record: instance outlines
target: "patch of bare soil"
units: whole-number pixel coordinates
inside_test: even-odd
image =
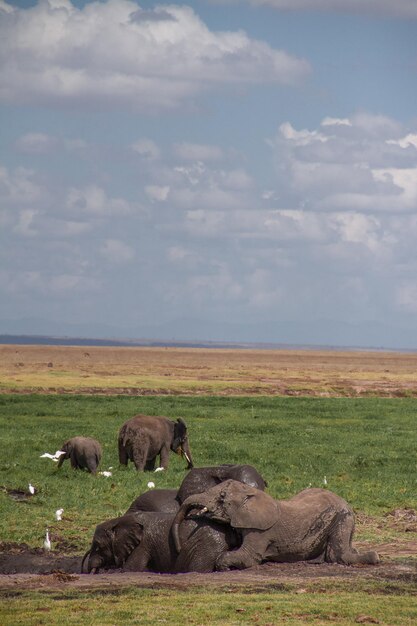
[[[401,542],[401,545],[391,543],[375,546],[363,543],[356,545],[362,549],[377,548],[382,560],[378,565],[367,565],[347,566],[335,564],[315,564],[303,562],[278,564],[268,563],[244,570],[206,574],[197,573],[175,574],[159,574],[148,572],[132,573],[119,570],[106,571],[96,575],[80,574],[81,556],[65,556],[54,552],[46,553],[40,549],[32,550],[23,544],[2,544],[0,555],[0,590],[9,595],[11,590],[56,588],[64,586],[68,588],[102,590],[134,586],[148,588],[169,588],[179,590],[187,590],[190,586],[199,587],[218,587],[224,590],[237,587],[250,587],[252,592],[270,589],[285,589],[286,585],[294,585],[301,590],[305,584],[329,580],[336,581],[356,581],[365,579],[371,581],[407,583],[417,586],[417,541]]]

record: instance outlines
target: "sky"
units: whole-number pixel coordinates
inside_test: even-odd
[[[164,3],[126,0],[83,1],[75,0],[0,0],[0,333],[225,341],[242,341],[417,349],[417,0],[205,0]]]

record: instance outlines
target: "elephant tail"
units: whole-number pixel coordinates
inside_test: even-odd
[[[91,550],[90,548],[85,554],[82,560],[81,565],[81,571],[82,575],[84,573],[89,573],[88,571],[86,572],[84,566],[86,558],[89,557]]]

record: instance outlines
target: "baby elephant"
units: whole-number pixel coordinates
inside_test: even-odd
[[[90,473],[95,474],[96,472],[102,456],[102,449],[100,443],[94,438],[77,436],[66,441],[59,449],[65,453],[61,455],[59,460],[58,467],[61,467],[63,463],[66,459],[70,459],[71,467],[75,469],[87,469]]]

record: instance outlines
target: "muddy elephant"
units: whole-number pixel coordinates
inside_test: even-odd
[[[145,571],[149,569],[153,571],[164,572],[169,572],[172,568],[174,557],[170,532],[174,514],[169,514],[150,512],[129,513],[117,518],[107,520],[97,525],[90,548],[83,557],[81,568],[81,572],[96,573],[101,569],[110,569],[121,568],[132,571]]]
[[[193,494],[200,493],[216,485],[229,479],[235,480],[256,488],[263,491],[267,485],[267,483],[254,467],[250,465],[230,464],[223,464],[216,466],[211,466],[191,469],[187,475],[183,480],[178,491],[177,500],[182,504],[187,497]]]
[[[220,555],[236,546],[238,539],[236,533],[227,527],[204,519],[194,520],[185,520],[179,525],[178,532],[182,545],[178,554],[174,544],[171,528],[175,515],[167,513],[141,511],[134,513],[129,513],[117,518],[105,521],[96,527],[91,546],[82,559],[81,573],[96,573],[101,569],[122,569],[126,571],[152,571],[160,573],[170,573],[194,571],[199,572],[212,572]]]
[[[177,489],[151,489],[151,490],[144,492],[133,501],[126,513],[130,513],[138,511],[148,511],[168,513],[176,513],[180,507],[180,503],[177,499]]]
[[[360,554],[351,546],[354,529],[354,515],[352,510],[344,500],[328,490],[312,488],[304,490],[288,500],[276,500],[259,490],[233,480],[228,480],[202,493],[187,498],[176,515],[172,530],[177,550],[181,551],[181,538],[179,532],[183,520],[190,516],[196,519],[201,517],[229,525],[241,534],[242,544],[238,549],[222,553],[218,558],[216,564],[216,570],[243,569],[268,561],[277,562],[311,561],[350,564],[358,563],[375,564],[379,562],[378,555],[373,551]]]
[[[200,493],[217,484],[231,478],[262,490],[266,487],[267,483],[253,466],[247,465],[224,465],[195,468],[191,469],[182,482],[178,490],[172,489],[154,489],[144,492],[133,501],[127,512],[141,511],[159,511],[163,512],[176,513],[184,500],[192,494]]]
[[[175,422],[165,417],[155,416],[137,415],[124,423],[120,429],[118,439],[119,463],[126,466],[131,459],[138,471],[151,471],[155,469],[156,459],[159,454],[161,468],[167,469],[169,462],[169,451],[171,450],[185,458],[187,462],[187,468],[193,468],[191,452],[188,441],[187,428],[185,422],[180,418]]]
[[[77,436],[66,441],[60,448],[60,450],[66,453],[60,456],[58,464],[58,468],[62,466],[63,462],[67,459],[70,459],[71,467],[75,469],[87,469],[90,473],[95,474],[101,460],[102,454],[102,449],[100,443],[94,438]]]

